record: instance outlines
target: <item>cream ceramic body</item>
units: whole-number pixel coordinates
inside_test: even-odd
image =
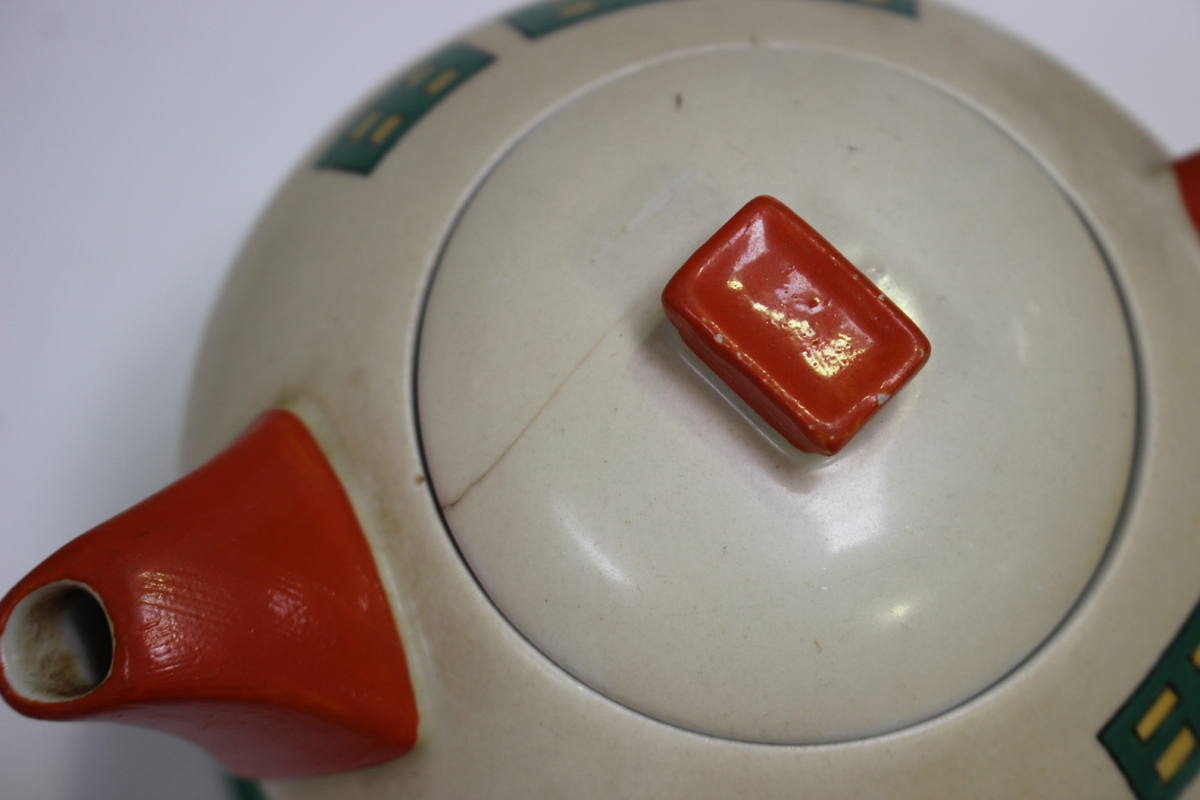
[[[497,59],[425,116],[366,178],[312,167],[333,140],[320,143],[269,208],[225,290],[201,360],[187,438],[191,464],[215,452],[263,409],[287,403],[308,421],[349,489],[393,601],[421,713],[420,743],[406,758],[362,773],[269,787],[279,797],[743,796],[888,798],[942,796],[1127,797],[1128,787],[1095,735],[1145,674],[1195,603],[1200,435],[1189,407],[1200,382],[1200,252],[1162,151],[1102,98],[1021,45],[945,7],[922,3],[920,19],[835,2],[697,0],[636,6],[530,41],[501,21],[463,37]],[[927,330],[935,349],[930,365],[850,449],[832,461],[793,456],[722,395],[656,320],[657,290],[683,258],[751,195],[777,192],[865,269]],[[775,168],[763,153],[794,146],[785,109],[768,109],[774,131],[746,118],[770,91],[807,72],[833,83],[798,87],[797,100],[846,119],[861,141],[819,117],[795,132],[825,157]],[[905,100],[894,131],[868,123],[895,96]],[[931,216],[906,187],[927,175],[920,189],[948,212]],[[579,260],[546,280],[529,276],[572,255]],[[737,81],[771,72],[762,96]],[[684,114],[709,115],[712,125],[676,124]],[[623,116],[641,103],[662,117]]]
[[[1059,624],[1099,564],[1121,508],[1134,454],[1136,380],[1127,328],[1106,264],[1073,207],[1027,153],[959,100],[903,73],[844,53],[768,42],[688,51],[608,81],[546,119],[504,158],[471,200],[442,255],[425,315],[417,376],[419,421],[431,479],[449,528],[484,588],[512,623],[555,662],[618,702],[681,727],[728,738],[784,744],[817,744],[886,732],[945,711],[989,686],[1020,662]],[[689,352],[664,318],[657,294],[681,262],[749,196],[776,195],[818,228],[900,304],[938,345],[937,358],[848,449],[833,459],[799,453],[772,431]]]

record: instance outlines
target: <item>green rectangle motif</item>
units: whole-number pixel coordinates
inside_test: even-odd
[[[1138,800],[1172,800],[1180,795],[1200,769],[1200,606],[1198,606],[1147,676],[1099,734],[1099,739],[1122,771]]]
[[[842,1],[889,11],[913,17],[917,17],[917,0],[842,0]]]
[[[316,165],[321,168],[331,168],[368,176],[394,144],[423,116],[456,88],[495,59],[491,54],[464,43],[453,43],[404,74],[347,127]]]
[[[655,2],[660,0],[549,0],[524,7],[507,15],[507,21],[529,38],[535,39],[563,28],[591,18],[627,7]],[[846,2],[890,11],[913,17],[917,17],[917,0],[840,0]]]
[[[231,800],[268,800],[267,796],[261,786],[257,781],[228,776],[226,780],[231,796]]]
[[[560,29],[591,18],[628,7],[656,2],[660,0],[550,0],[533,4],[514,11],[506,16],[507,21],[529,38],[535,39]]]

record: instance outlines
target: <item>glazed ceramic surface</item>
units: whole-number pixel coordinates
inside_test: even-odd
[[[422,716],[421,743],[408,757],[359,776],[277,788],[282,797],[344,796],[352,785],[404,795],[511,793],[533,784],[552,794],[791,794],[801,778],[816,796],[887,797],[976,794],[1123,796],[1126,781],[1096,737],[1195,604],[1193,575],[1171,568],[1200,554],[1187,520],[1195,514],[1196,432],[1186,411],[1200,334],[1197,244],[1162,151],[1089,90],[1011,41],[954,12],[926,3],[919,18],[842,3],[704,2],[643,4],[533,37],[504,21],[466,35],[477,70],[382,157],[349,146],[403,105],[406,81],[430,80],[466,51],[456,48],[350,113],[292,178],[252,236],[223,298],[200,365],[188,449],[196,460],[216,450],[261,407],[292,403],[334,455],[392,594]],[[751,197],[765,191],[798,208],[926,330],[936,353],[924,372],[834,461],[810,461],[782,449],[683,356],[661,315],[658,292],[685,257]],[[1132,561],[1160,576],[1148,590]]]
[[[779,743],[824,743],[884,732],[931,717],[984,690],[1021,661],[1060,623],[1095,570],[1111,538],[1130,477],[1135,433],[1135,375],[1128,329],[1106,261],[1076,209],[1030,155],[977,111],[924,81],[856,56],[814,47],[729,44],[680,52],[628,71],[554,111],[505,156],[462,212],[438,264],[422,330],[417,379],[419,421],[434,489],[448,526],[484,588],[512,623],[555,662],[612,699],[680,727],[730,738]],[[935,344],[930,364],[838,458],[799,454],[689,353],[663,315],[658,293],[681,263],[750,196],[776,195],[817,227],[901,305]]]
[[[994,776],[991,793],[1003,797],[1021,791],[1056,796],[1078,796],[1088,790],[1100,795],[1127,796],[1113,764],[1096,751],[1095,733],[1137,683],[1174,632],[1193,598],[1192,581],[1174,577],[1173,567],[1195,556],[1171,520],[1130,517],[1145,529],[1164,528],[1148,544],[1118,550],[1104,568],[1096,592],[1102,603],[1069,616],[1067,605],[1076,592],[1062,590],[1058,611],[1043,612],[1049,628],[1057,617],[1069,623],[1049,644],[1065,648],[1057,657],[1052,647],[1043,648],[1032,662],[972,704],[921,727],[889,737],[871,739],[857,747],[807,748],[793,759],[772,748],[747,747],[683,733],[654,722],[651,717],[625,711],[603,699],[598,680],[578,682],[560,668],[567,657],[543,656],[529,644],[537,635],[527,629],[516,635],[477,587],[448,546],[449,538],[414,546],[405,544],[402,531],[415,520],[442,532],[426,488],[412,488],[423,474],[410,436],[413,429],[403,410],[409,402],[410,360],[417,351],[414,322],[381,318],[379,290],[358,284],[363,273],[344,274],[325,285],[349,285],[355,300],[350,309],[333,309],[326,302],[315,316],[317,328],[350,330],[343,342],[318,351],[304,365],[283,354],[288,333],[264,340],[232,360],[244,359],[231,385],[248,377],[244,394],[233,392],[225,409],[210,407],[193,439],[191,461],[222,446],[266,404],[295,399],[312,387],[306,419],[320,431],[324,441],[343,446],[353,455],[339,469],[355,488],[358,506],[370,519],[376,543],[394,556],[428,555],[424,561],[398,561],[385,568],[398,581],[392,592],[401,602],[403,631],[412,635],[416,652],[425,664],[423,705],[430,710],[420,750],[411,761],[346,780],[333,779],[305,787],[272,787],[276,794],[345,796],[352,785],[375,791],[426,795],[505,794],[503,781],[517,781],[535,774],[538,790],[559,796],[573,790],[587,797],[605,793],[699,793],[701,786],[720,795],[744,793],[748,776],[753,776],[764,793],[795,784],[791,761],[804,764],[805,774],[823,780],[827,795],[862,796],[866,794],[850,778],[877,783],[886,796],[899,796],[903,784],[924,788],[923,794],[962,795],[963,779],[985,782]],[[398,261],[412,261],[403,292],[383,291],[388,301],[398,303],[398,315],[413,315],[421,307],[419,293],[426,284],[441,243],[448,241],[458,211],[472,208],[487,188],[486,172],[519,152],[518,135],[554,121],[540,116],[546,108],[562,106],[569,113],[564,86],[579,75],[564,69],[562,78],[546,91],[536,92],[508,116],[497,108],[509,102],[474,95],[488,108],[488,116],[509,126],[479,146],[460,147],[468,132],[443,147],[420,151],[390,173],[408,178],[408,188],[377,189],[338,217],[345,223],[338,263],[344,263],[348,253],[366,254],[377,270],[393,269]],[[1166,157],[1106,111],[1103,105],[1067,81],[1067,94],[1086,107],[1081,111],[1075,104],[1061,114],[1065,119],[1080,113],[1087,123],[1079,127],[1084,153],[1073,159],[1065,134],[1047,133],[1052,123],[1019,113],[1008,119],[1005,128],[1029,159],[1042,166],[1048,181],[1065,187],[1101,240],[1100,250],[1112,257],[1116,272],[1159,260],[1164,250],[1180,252],[1188,247],[1169,236],[1157,243],[1160,220],[1179,213],[1166,202],[1165,178],[1156,177],[1153,190],[1110,176],[1098,181],[1103,187],[1085,188],[1092,178],[1083,158],[1094,153],[1110,131],[1112,140],[1103,147],[1126,155],[1143,173]],[[429,215],[393,235],[415,243],[396,247],[393,239],[373,245],[362,242],[369,220],[388,216],[378,202],[413,203],[411,186],[421,186],[420,201],[433,200]],[[1138,342],[1152,353],[1144,373],[1157,380],[1176,374],[1175,352],[1168,346],[1157,356],[1152,349],[1171,337],[1153,323],[1157,311],[1132,315],[1148,326],[1148,331],[1134,324]],[[1185,278],[1156,275],[1167,286],[1160,294],[1133,280],[1130,300],[1159,310],[1169,321],[1177,317],[1170,309],[1182,307],[1191,286]],[[1154,420],[1182,406],[1185,392],[1169,396],[1164,406],[1153,392],[1144,401],[1154,413],[1144,426],[1148,444],[1163,447],[1165,438]],[[772,447],[751,421],[738,416],[714,388],[714,413],[728,416],[747,441],[760,441],[759,449],[770,455]],[[1121,675],[1106,677],[1072,668],[1081,663],[1120,661],[1115,655],[1134,652],[1138,663],[1121,667]],[[493,31],[479,39],[510,61],[522,59],[519,40]],[[269,317],[300,326],[314,322],[311,314],[305,322],[284,297],[279,305],[267,304]],[[480,130],[477,115],[446,106],[436,113],[446,115],[446,125]],[[938,59],[914,45],[906,53],[889,52],[889,60],[907,60],[929,71]],[[1108,576],[1131,572],[1154,576],[1128,582],[1123,593],[1100,595]],[[324,196],[301,202],[292,195],[292,209],[311,207],[312,228],[320,228],[318,207],[338,194],[331,190]],[[1118,647],[1106,648],[1100,618],[1131,633]],[[989,97],[990,111],[998,114],[1024,102],[999,91]],[[974,87],[979,74],[954,75],[938,81],[956,91]],[[172,477],[164,472],[112,505],[111,511]],[[581,35],[549,49],[563,59],[580,52]],[[1042,754],[1048,743],[1061,744],[1072,757],[1048,766],[1049,756]],[[1088,558],[1066,559],[1083,583],[1096,564]],[[990,56],[1013,50],[1005,41],[989,38],[977,48]],[[414,166],[421,160],[444,156],[448,150],[454,154],[444,171]],[[1078,695],[1098,693],[1109,699],[1101,709],[1085,711]],[[477,740],[492,733],[507,744],[505,748],[484,752]],[[864,46],[868,36],[840,29],[844,47]],[[372,357],[392,366],[380,373],[353,370]],[[738,762],[737,775],[717,772],[713,764],[728,756]],[[76,523],[71,523],[64,537],[104,516],[91,510]],[[576,745],[587,750],[586,768],[562,756]],[[522,88],[537,84],[538,71],[529,63],[520,76]],[[289,256],[321,251],[306,241],[293,243]],[[42,17],[38,28],[50,41],[55,31],[54,17]],[[616,17],[595,22],[625,36],[633,29],[621,27]],[[1137,497],[1162,498],[1163,487],[1145,489],[1135,481]],[[301,272],[320,259],[320,252],[294,258]],[[1099,314],[1101,330],[1121,341],[1112,331],[1112,314]],[[1027,758],[1032,765],[1027,773],[1012,770],[1013,758]],[[601,77],[617,62],[600,60],[592,66]],[[671,754],[661,759],[648,754],[654,746],[668,745]],[[433,665],[460,664],[445,675],[434,676]],[[325,359],[350,354],[342,369],[331,366]],[[450,594],[466,608],[445,608],[440,602]],[[1152,472],[1169,476],[1181,466],[1191,469],[1184,455],[1174,468]],[[9,583],[47,549],[40,545]],[[1035,718],[1044,720],[1034,735],[1022,723]],[[595,91],[619,82],[613,77],[596,81]],[[465,622],[462,627],[437,633],[439,624]],[[390,158],[397,162],[403,149],[415,141],[415,132]],[[1036,640],[1026,648],[1013,648],[1011,660],[1036,647]],[[250,214],[248,210],[228,225],[240,229]],[[1079,644],[1094,629],[1098,643],[1088,646]],[[1174,457],[1188,450],[1185,437],[1175,445]],[[1080,731],[1063,746],[1060,731]],[[497,668],[485,678],[475,678],[486,664]],[[382,498],[401,500],[384,513]],[[431,587],[431,597],[417,601],[412,596]],[[10,768],[2,778],[25,771],[24,764]],[[986,730],[986,740],[959,733]],[[619,55],[636,57],[634,41]],[[389,53],[389,66],[409,59]],[[880,19],[866,24],[874,28],[894,24]],[[1075,781],[1080,775],[1102,782],[1098,785]],[[168,440],[174,423],[159,425]],[[302,386],[301,378],[317,376],[311,387]],[[696,244],[712,230],[694,232]],[[186,362],[190,356],[181,354],[167,361]],[[1119,346],[1111,358],[1115,364],[1122,360]],[[1102,468],[1112,469],[1113,460],[1100,459]],[[24,732],[40,728],[36,724],[22,723]],[[933,11],[921,24],[940,19]],[[581,99],[584,105],[597,96],[594,92]],[[443,179],[453,185],[440,190],[436,188]],[[713,213],[714,228],[725,218]],[[386,165],[369,181],[384,177]],[[457,23],[435,35],[450,34]],[[940,659],[925,670],[940,669]],[[1013,788],[1014,779],[1029,782]],[[1104,445],[1118,451],[1120,436],[1117,443]],[[896,758],[907,764],[897,771]],[[1090,404],[1083,404],[1085,413],[1093,413]],[[880,432],[889,421],[880,417]],[[1036,79],[1023,83],[1027,92]],[[426,149],[435,137],[425,136]],[[914,83],[930,83],[925,75]],[[819,11],[818,16],[843,12]],[[399,464],[388,458],[400,454]],[[476,570],[484,581],[485,568]],[[442,773],[440,784],[431,776]],[[240,138],[234,150],[245,147]],[[964,646],[978,645],[977,637]],[[550,719],[550,732],[542,732]],[[852,753],[865,754],[858,761]],[[1126,213],[1135,217],[1122,222]],[[307,334],[298,339],[312,341]]]

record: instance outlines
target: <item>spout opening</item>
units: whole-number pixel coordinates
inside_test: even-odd
[[[73,581],[56,581],[32,591],[15,605],[0,639],[0,660],[5,680],[16,694],[28,700],[51,703],[73,700],[88,694],[102,684],[112,672],[114,637],[111,620],[99,596],[87,585]]]

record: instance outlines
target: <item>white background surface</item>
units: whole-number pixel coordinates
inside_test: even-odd
[[[291,166],[334,119],[386,75],[451,35],[509,6],[504,0],[342,0],[216,0],[167,3],[5,0],[0,6],[0,593],[59,545],[175,478],[186,392],[204,323],[222,278],[248,228]],[[1200,147],[1200,0],[960,0],[966,6],[1052,52],[1124,105],[1177,156]],[[27,720],[0,706],[0,799],[145,800],[152,798],[225,798],[214,764],[189,744],[150,732],[102,723],[56,724]]]

